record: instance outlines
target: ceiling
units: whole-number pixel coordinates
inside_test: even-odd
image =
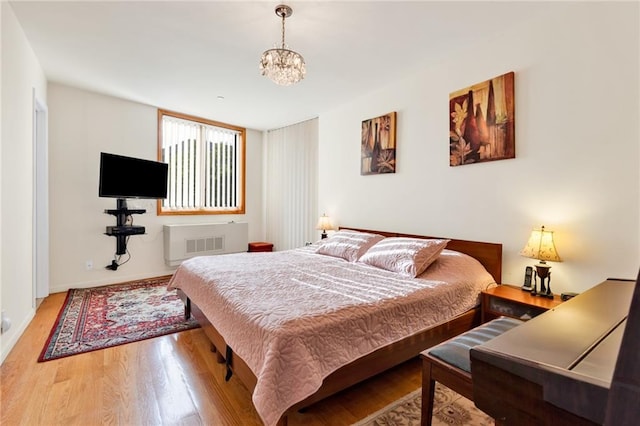
[[[277,1],[206,1],[202,2],[168,1],[116,2],[112,1],[40,2],[17,0],[10,3],[49,80],[138,102],[258,130],[273,129],[312,118],[449,56],[482,40],[497,35],[507,27],[517,25],[537,13],[548,10],[550,2],[412,1],[408,2],[354,1],[292,1],[293,15],[286,20],[286,43],[303,55],[307,65],[307,77],[297,85],[280,87],[259,74],[258,61],[262,52],[280,41],[281,22],[274,12]]]

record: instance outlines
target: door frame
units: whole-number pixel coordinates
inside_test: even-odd
[[[33,92],[33,243],[33,285],[33,308],[37,306],[37,299],[43,298],[49,295],[49,229],[48,152],[48,110],[46,105],[37,95],[34,87]]]

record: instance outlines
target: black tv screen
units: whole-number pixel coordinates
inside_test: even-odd
[[[168,164],[159,162],[111,154],[102,152],[100,162],[99,197],[130,198],[140,198],[163,199],[167,197],[167,186]]]

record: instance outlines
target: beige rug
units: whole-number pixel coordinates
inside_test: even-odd
[[[432,425],[436,426],[453,425],[478,426],[494,426],[494,420],[483,412],[476,408],[472,402],[437,382],[436,384]],[[420,426],[421,410],[421,388],[385,407],[353,425],[354,426]]]

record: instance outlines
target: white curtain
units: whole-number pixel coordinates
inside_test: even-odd
[[[265,210],[265,219],[264,228],[267,241],[272,242],[275,250],[284,250],[302,246],[307,242],[315,242],[319,237],[319,233],[314,229],[318,219],[317,197],[318,163],[318,118],[279,129],[266,132],[264,144],[265,177],[263,191]]]

